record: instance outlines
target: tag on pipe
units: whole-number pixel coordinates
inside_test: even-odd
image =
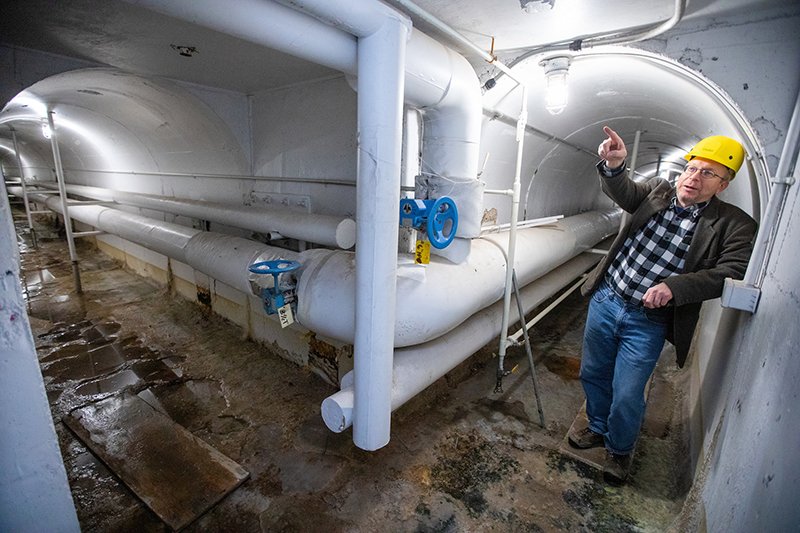
[[[415,257],[415,264],[422,264],[426,265],[430,263],[430,251],[431,245],[430,241],[424,240],[416,240]]]
[[[292,324],[294,320],[290,304],[286,304],[278,309],[278,314],[280,321],[281,327],[284,328]]]

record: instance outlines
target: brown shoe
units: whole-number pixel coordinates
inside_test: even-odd
[[[631,470],[632,458],[631,454],[622,455],[609,452],[607,452],[607,458],[604,470],[604,479],[609,482],[618,483],[624,483],[627,479]]]
[[[588,427],[581,430],[576,431],[571,428],[568,434],[568,440],[571,446],[580,449],[586,449],[605,445],[603,435],[592,430]]]

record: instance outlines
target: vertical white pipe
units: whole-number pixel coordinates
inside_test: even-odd
[[[519,209],[521,174],[525,129],[527,121],[527,104],[528,90],[527,85],[521,84],[522,92],[522,103],[517,125],[517,139],[518,145],[515,178],[513,189],[512,206],[509,236],[509,242],[505,286],[503,315],[499,353],[499,373],[503,372],[503,362],[507,346],[507,333],[509,322],[512,286],[512,280],[515,257],[518,213]]]
[[[634,144],[631,156],[631,159],[629,171],[629,179],[633,180],[635,176],[635,172],[637,165],[638,152],[639,150],[641,135],[641,130],[637,130],[635,134]]]
[[[23,193],[23,197],[29,230],[33,231],[32,218],[31,219],[29,200],[28,202],[27,188],[23,172],[23,167],[22,163],[16,135],[16,132],[13,128],[11,131],[14,150],[18,166],[21,185]]]
[[[364,450],[375,450],[386,445],[390,438],[396,285],[397,244],[399,225],[399,203],[405,51],[409,28],[395,18],[388,18],[377,32],[358,40],[358,158],[357,207],[356,287],[354,362],[354,443]]]
[[[415,187],[415,179],[420,171],[420,159],[421,119],[419,111],[415,108],[407,107],[405,111],[401,185],[404,189],[401,193],[401,198],[413,198],[415,193],[408,191]],[[416,230],[409,228],[401,228],[399,238],[398,251],[404,253],[413,253],[415,248]]]

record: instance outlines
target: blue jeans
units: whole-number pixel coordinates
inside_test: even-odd
[[[645,412],[644,389],[663,348],[666,334],[666,309],[654,310],[628,303],[618,295],[604,282],[593,295],[589,308],[584,337],[580,374],[587,401],[586,408],[590,429],[604,435],[606,449],[617,454],[629,454],[634,447]]]

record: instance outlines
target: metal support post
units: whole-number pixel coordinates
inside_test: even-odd
[[[529,362],[534,391],[540,420],[541,428],[546,428],[543,410],[538,389],[538,385],[536,376],[535,367],[530,344],[527,325],[525,321],[525,317],[517,284],[515,271],[512,276],[514,291],[523,332],[525,346]]]
[[[47,117],[49,127],[51,131],[51,145],[59,188],[60,197],[69,251],[75,280],[76,292],[82,295],[82,290],[79,267],[74,242],[72,228],[72,222],[69,213],[69,209],[65,185],[65,181],[57,138],[57,134],[53,119],[53,111],[48,109]]]
[[[16,160],[18,164],[20,183],[23,193],[23,198],[29,230],[31,234],[32,242],[34,248],[37,248],[37,240],[35,230],[32,223],[31,211],[27,193],[27,188],[23,171],[23,167],[21,159],[15,130],[12,127],[11,131]]]

